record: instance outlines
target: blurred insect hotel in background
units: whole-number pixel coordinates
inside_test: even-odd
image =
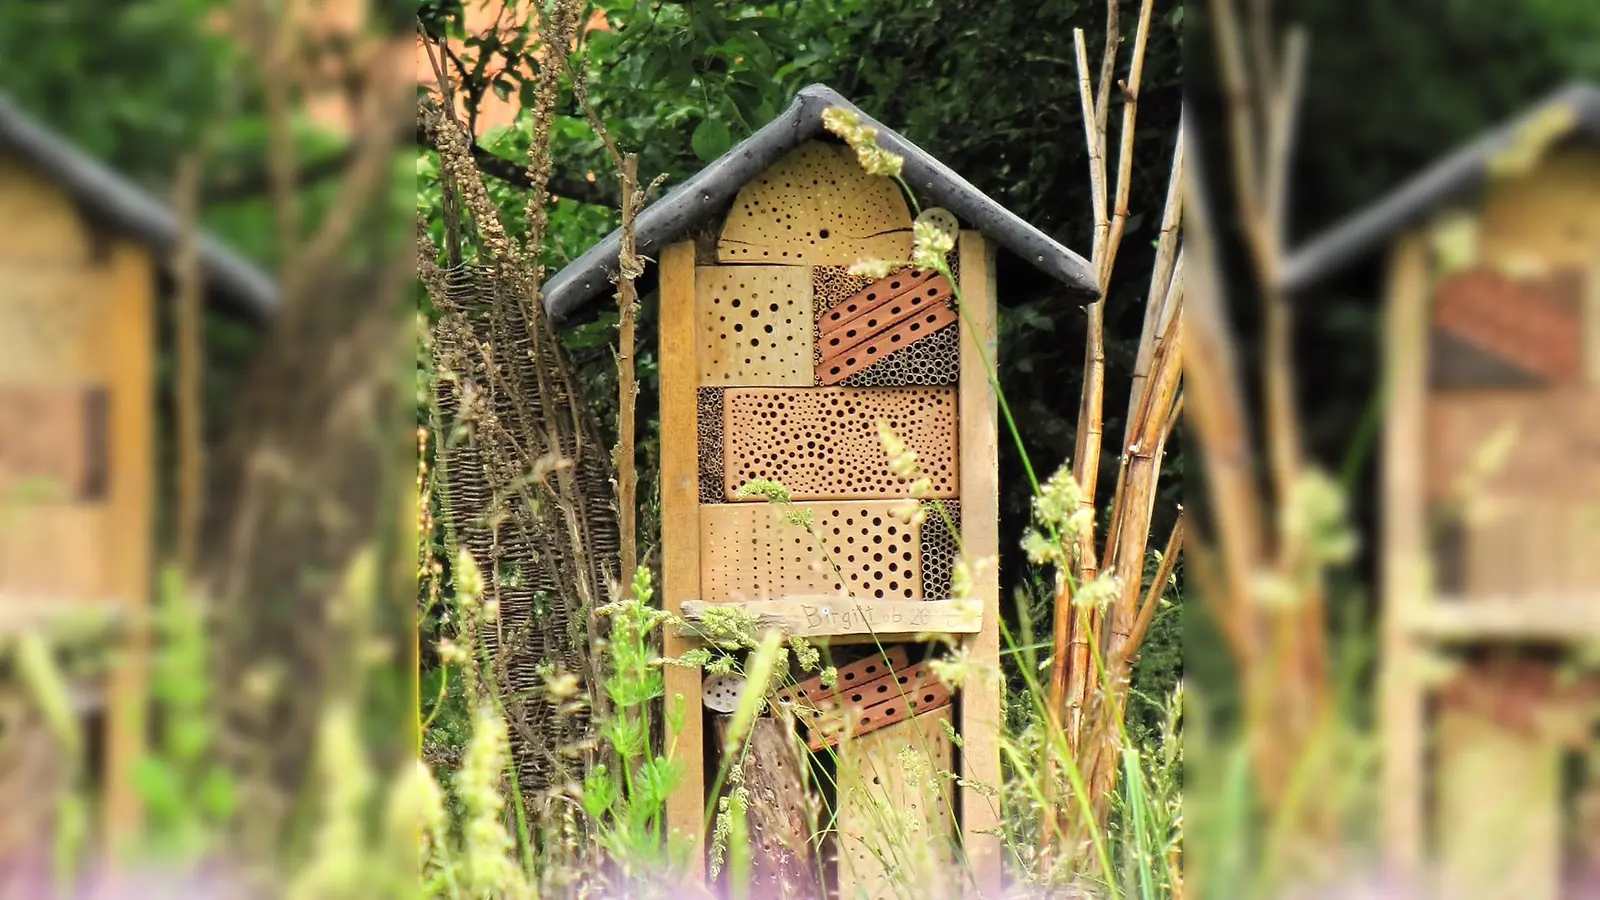
[[[29,118],[0,94],[0,860],[49,849],[60,801],[82,778],[97,789],[112,837],[136,829],[140,810],[130,776],[145,739],[149,596],[152,588],[158,497],[156,470],[158,367],[164,309],[175,293],[174,259],[186,230],[174,211]],[[192,245],[192,262],[210,302],[249,321],[265,318],[277,301],[270,277],[203,236]],[[84,648],[112,649],[110,666],[90,664]]]
[[[1579,83],[1560,91],[1517,120],[1471,143],[1290,256],[1283,275],[1290,290],[1304,289],[1371,251],[1386,247],[1390,258],[1383,294],[1387,406],[1383,443],[1381,547],[1383,624],[1380,714],[1384,740],[1386,849],[1407,873],[1436,872],[1446,897],[1556,900],[1565,885],[1600,874],[1600,777],[1592,753],[1600,720],[1600,683],[1582,653],[1600,641],[1600,302],[1600,86]]]
[[[788,110],[637,216],[637,253],[655,264],[660,300],[662,603],[688,625],[667,635],[663,653],[673,659],[701,646],[719,617],[734,609],[761,632],[772,628],[826,647],[838,670],[836,683],[813,678],[775,690],[769,712],[755,720],[741,777],[748,792],[753,897],[888,896],[895,847],[924,847],[931,867],[965,859],[986,896],[997,896],[1002,864],[997,799],[978,788],[1000,785],[1001,688],[993,678],[974,678],[954,690],[934,675],[936,662],[953,649],[987,672],[999,670],[997,400],[991,381],[996,339],[995,246],[1006,248],[1086,297],[1096,294],[1089,265],[825,86],[803,89]],[[670,713],[666,740],[686,769],[667,806],[668,822],[704,856],[708,811],[719,803],[714,777],[745,683],[680,665],[666,671],[667,706],[686,700],[681,718]],[[619,231],[551,278],[544,291],[544,310],[559,323],[612,287],[623,239]],[[915,214],[900,186],[828,134],[824,119],[875,127],[878,147],[903,159],[902,179],[925,207]],[[936,249],[936,258],[913,257],[914,230]]]

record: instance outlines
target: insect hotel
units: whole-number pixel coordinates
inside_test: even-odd
[[[1302,289],[1381,247],[1389,252],[1383,333],[1388,396],[1382,479],[1383,670],[1380,713],[1385,742],[1385,845],[1406,871],[1435,873],[1445,896],[1550,899],[1600,873],[1600,774],[1592,757],[1600,708],[1595,674],[1578,669],[1579,651],[1600,641],[1600,125],[1600,87],[1582,84],[1565,89],[1517,120],[1464,147],[1290,257],[1285,273],[1290,290]]]
[[[155,454],[159,309],[170,286],[169,259],[181,231],[178,217],[161,203],[26,116],[0,94],[0,809],[0,860],[50,846],[50,823],[61,791],[82,771],[101,786],[107,824],[117,833],[132,830],[138,816],[130,769],[143,744],[147,670],[139,624],[152,587],[157,488]],[[86,739],[84,760],[67,758],[14,652],[25,635],[61,636],[84,617],[112,621],[123,645],[113,667],[71,687]],[[200,267],[212,300],[249,318],[263,318],[274,305],[275,288],[267,275],[212,242],[201,241]]]
[[[955,239],[948,265],[954,278],[901,265],[881,277],[851,275],[860,260],[910,260],[915,212],[896,180],[865,172],[853,151],[824,130],[824,110],[860,111],[826,86],[811,86],[784,113],[639,215],[638,250],[658,263],[660,305],[663,603],[693,623],[718,606],[740,606],[764,624],[822,645],[839,670],[836,685],[815,678],[774,692],[773,714],[757,721],[746,766],[762,770],[763,787],[752,785],[750,817],[754,896],[889,896],[893,874],[934,891],[902,857],[906,843],[945,863],[965,858],[983,895],[997,896],[1001,877],[998,800],[938,775],[950,771],[979,786],[1000,786],[1001,687],[992,680],[974,680],[951,693],[928,667],[934,635],[955,636],[980,667],[999,668],[999,582],[993,566],[978,570],[969,602],[957,599],[952,583],[960,545],[969,560],[995,559],[998,552],[997,413],[989,371],[995,360],[995,246],[1004,247],[1086,297],[1095,291],[1088,262],[1011,214],[907,140],[863,115],[882,148],[904,157],[903,176],[926,220]],[[741,684],[669,667],[665,694],[687,701],[679,729],[667,737],[689,768],[669,807],[670,824],[702,847],[722,741],[714,740],[738,701]],[[615,233],[549,281],[544,303],[558,321],[609,288],[621,238]],[[812,794],[825,794],[832,824],[820,859],[811,841]],[[880,425],[915,453],[915,472],[892,465]],[[743,493],[746,484],[775,482],[787,490],[792,506]],[[693,630],[667,638],[666,654],[676,657],[697,644]],[[797,762],[792,720],[815,757]]]

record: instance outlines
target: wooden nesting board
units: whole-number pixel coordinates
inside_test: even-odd
[[[733,500],[740,486],[762,478],[782,483],[797,500],[910,497],[911,481],[893,474],[878,432],[878,422],[886,423],[917,456],[921,470],[932,482],[933,497],[956,498],[959,487],[956,389],[940,387],[897,388],[729,389],[724,396],[724,471],[726,499]]]
[[[1560,895],[1556,880],[1561,872],[1560,748],[1553,742],[1505,728],[1486,717],[1469,711],[1443,710],[1437,724],[1439,803],[1436,815],[1441,868],[1447,880],[1442,895],[1463,900],[1556,900]]]
[[[1571,388],[1562,390],[1435,393],[1428,398],[1428,432],[1427,487],[1430,498],[1445,498],[1462,489],[1462,479],[1487,464],[1486,454],[1502,429],[1512,429],[1513,441],[1502,463],[1479,485],[1472,487],[1498,496],[1566,498],[1578,502],[1600,503],[1600,389]]]
[[[800,386],[813,384],[813,319],[810,270],[792,266],[701,266],[695,268],[695,299],[699,384],[705,387],[732,386]]]
[[[63,502],[76,499],[100,499],[105,483],[106,393],[102,390],[36,385],[0,384],[0,510],[16,502]]]
[[[847,590],[854,596],[882,600],[921,601],[921,526],[908,525],[894,515],[898,501],[861,501],[854,503],[797,503],[799,512],[810,515],[822,545],[804,528],[787,520],[783,509],[767,504],[721,504],[700,506],[702,599],[709,602],[765,600],[796,596],[827,596]]]
[[[944,727],[951,722],[951,708],[945,707],[843,742],[838,750],[838,849],[837,878],[839,898],[884,898],[906,896],[908,889],[918,896],[932,897],[936,886],[944,883],[954,897],[956,889],[943,867],[951,860],[954,816],[951,805],[955,788],[944,774],[952,769],[952,748]]]
[[[722,229],[716,249],[718,262],[792,266],[849,265],[865,259],[901,260],[910,258],[912,219],[906,202],[894,180],[865,173],[848,147],[811,141],[792,149],[780,161],[740,190]]]

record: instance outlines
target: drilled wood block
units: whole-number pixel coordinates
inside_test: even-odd
[[[112,585],[107,568],[107,525],[110,513],[106,509],[83,505],[32,505],[0,509],[0,595],[84,601],[128,600],[124,597],[111,596]]]
[[[947,707],[899,723],[843,744],[839,752],[837,838],[839,851],[836,873],[840,897],[859,898],[919,897],[940,898],[959,896],[960,888],[950,881],[947,868],[953,855],[953,801],[955,788],[944,774],[951,770],[952,746],[944,730],[953,712]]]
[[[1430,497],[1445,498],[1467,486],[1475,494],[1518,497],[1544,496],[1600,504],[1600,390],[1578,388],[1561,390],[1434,393],[1428,400],[1427,490]],[[1480,484],[1463,485],[1478,478],[1474,473],[1492,461],[1493,448],[1503,428],[1512,436],[1509,452],[1494,471],[1485,473]]]
[[[813,384],[810,279],[807,270],[781,266],[697,266],[695,291],[697,342],[701,385],[796,386]]]
[[[865,599],[915,601],[922,599],[920,527],[905,524],[893,515],[896,501],[862,501],[850,504],[800,503],[797,510],[810,515],[822,545],[804,528],[786,520],[782,508],[766,504],[724,504],[700,506],[701,547],[701,600],[708,602],[779,599],[797,596],[836,596],[843,592]]]
[[[850,265],[862,259],[906,259],[910,257],[912,220],[904,198],[893,180],[866,174],[849,148],[815,141],[800,145],[738,192],[717,243],[718,262],[797,266]]]
[[[116,296],[109,276],[95,269],[44,268],[13,263],[0,264],[0,383],[67,383],[99,380],[105,376],[114,355],[107,350],[117,339],[102,326],[109,314],[107,306]]]
[[[1503,596],[1524,598],[1524,602],[1561,604],[1583,601],[1562,598],[1592,597],[1600,592],[1600,499],[1533,498],[1508,500],[1490,497],[1490,506],[1460,523],[1460,582],[1454,592],[1473,597]]]
[[[948,388],[918,387],[885,389],[824,388],[801,390],[728,389],[724,398],[724,451],[725,497],[733,500],[738,489],[754,479],[774,480],[784,485],[795,499],[882,498],[910,496],[911,481],[892,474],[878,431],[878,422],[886,424],[917,456],[922,473],[931,480],[933,497],[954,498],[958,488],[956,391]]]
[[[1581,271],[1563,271],[1538,279],[1515,279],[1490,269],[1478,269],[1449,276],[1439,287],[1433,310],[1433,322],[1443,331],[1514,366],[1556,383],[1578,382],[1583,372],[1581,316],[1584,276]]]
[[[28,503],[102,499],[108,478],[106,455],[107,429],[105,391],[74,388],[0,384],[0,516],[9,505]]]

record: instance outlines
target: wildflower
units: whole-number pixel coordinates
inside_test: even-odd
[[[833,107],[823,111],[822,120],[827,130],[843,139],[857,154],[858,163],[869,175],[899,177],[903,169],[904,159],[879,147],[876,140],[877,129],[862,123],[858,112],[837,107]]]
[[[1282,525],[1288,544],[1301,550],[1307,567],[1319,567],[1347,562],[1356,554],[1358,538],[1346,521],[1346,501],[1340,486],[1326,473],[1314,469],[1306,471],[1295,485],[1284,507]]]
[[[795,635],[789,638],[789,646],[794,655],[796,661],[802,671],[807,672],[816,670],[820,664],[821,658],[820,651],[802,636]]]
[[[578,694],[580,683],[578,677],[572,673],[551,673],[545,676],[545,690],[550,699],[556,702],[560,702],[571,699]]]
[[[944,656],[928,660],[928,668],[949,690],[958,690],[975,675],[975,664],[965,647],[961,647]]]
[[[827,689],[831,689],[837,684],[838,676],[838,669],[832,665],[821,670],[819,677],[819,682],[822,688]]]
[[[445,638],[440,640],[437,646],[437,650],[440,660],[447,665],[463,665],[467,663],[468,659],[467,651],[457,642],[449,638]]]
[[[955,247],[954,235],[940,227],[935,221],[919,217],[913,226],[913,244],[912,263],[916,268],[941,271],[947,269],[947,254]]]
[[[887,423],[880,421],[876,423],[880,442],[889,457],[889,468],[892,474],[900,478],[911,478],[918,473],[917,456],[915,452],[909,449]]]
[[[1069,531],[1067,526],[1073,514],[1083,508],[1084,495],[1081,487],[1072,473],[1070,463],[1064,463],[1040,488],[1040,492],[1034,499],[1034,519],[1041,524],[1054,527],[1056,531]]]
[[[1121,579],[1108,572],[1102,572],[1095,578],[1079,586],[1073,598],[1074,605],[1081,607],[1103,608],[1120,595],[1122,586]]]
[[[873,260],[859,260],[848,268],[849,275],[871,278],[875,280],[883,279],[906,265],[905,263],[878,259]]]
[[[471,608],[482,595],[484,586],[483,575],[474,558],[467,550],[463,549],[458,553],[455,569],[455,579],[457,595],[463,608]]]

